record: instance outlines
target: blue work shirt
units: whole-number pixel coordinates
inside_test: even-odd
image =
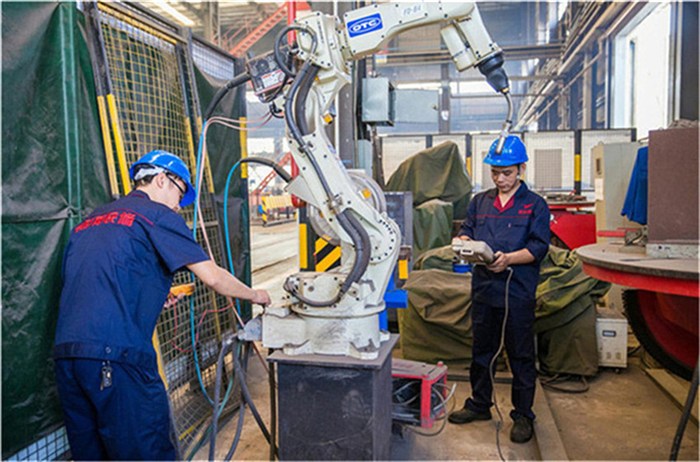
[[[530,264],[512,265],[513,273],[509,290],[509,298],[518,302],[530,304],[534,303],[536,289],[539,279],[539,267],[549,248],[550,236],[550,212],[545,200],[530,190],[523,181],[519,188],[506,204],[502,205],[498,197],[498,190],[494,188],[477,194],[469,204],[466,218],[462,224],[459,235],[465,235],[474,240],[486,242],[496,252],[510,253],[525,248],[534,256],[535,260]],[[484,265],[474,265],[472,283],[472,297],[476,302],[485,303],[494,306],[504,306],[506,281],[509,273],[506,271],[499,273],[490,272]]]
[[[54,352],[55,358],[87,358],[120,361],[140,366],[154,366],[156,362],[152,341],[154,329],[172,283],[175,272],[190,264],[208,260],[208,256],[194,239],[183,218],[165,205],[152,201],[145,192],[137,190],[122,198],[98,208],[85,220],[72,230],[63,261],[63,287],[60,302]]]

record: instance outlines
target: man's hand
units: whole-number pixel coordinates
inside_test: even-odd
[[[498,250],[494,255],[495,259],[491,264],[487,265],[487,269],[495,273],[499,273],[505,271],[508,266],[510,266],[510,260],[509,254],[504,253]]]
[[[271,300],[268,292],[264,290],[258,289],[254,289],[254,295],[251,299],[251,302],[259,305],[266,306],[270,304]]]

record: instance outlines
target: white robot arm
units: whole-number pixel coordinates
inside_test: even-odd
[[[502,67],[503,62],[502,50],[490,37],[485,28],[475,2],[452,3],[432,2],[415,3],[386,3],[372,5],[345,13],[342,25],[337,18],[316,12],[296,20],[296,26],[309,32],[300,34],[299,41],[301,50],[298,57],[320,67],[317,85],[323,96],[322,103],[324,112],[328,111],[339,88],[349,81],[349,62],[377,52],[386,42],[397,35],[412,29],[436,23],[442,23],[441,35],[458,70],[463,71],[476,66],[494,89],[504,94],[509,92],[508,78]]]
[[[334,16],[312,13],[299,19],[289,29],[297,30],[299,49],[297,59],[302,63],[285,95],[285,119],[290,147],[301,174],[289,183],[287,190],[304,200],[317,211],[315,216],[324,222],[323,231],[338,240],[342,250],[342,267],[328,272],[301,272],[289,277],[284,286],[292,297],[289,305],[268,308],[263,318],[263,343],[266,347],[283,348],[289,354],[311,353],[349,355],[365,358],[375,357],[384,334],[379,331],[377,315],[384,309],[383,295],[398,257],[401,238],[399,228],[378,205],[381,190],[371,179],[346,170],[326,134],[325,126],[330,120],[330,108],[340,89],[350,81],[350,62],[375,52],[392,37],[407,30],[439,22],[445,23],[441,33],[459,70],[478,67],[495,90],[508,95],[508,79],[502,68],[503,61],[501,49],[490,39],[474,3],[389,3],[365,7],[345,14],[343,24]]]

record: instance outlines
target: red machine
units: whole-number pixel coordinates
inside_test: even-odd
[[[447,377],[447,367],[441,362],[435,365],[414,361],[392,358],[393,397],[392,416],[394,421],[427,428],[432,428],[436,420],[446,418],[446,406],[449,395],[446,383]]]
[[[596,221],[594,213],[584,209],[589,209],[594,206],[594,202],[585,200],[580,196],[558,196],[553,198],[548,197],[547,200],[552,217],[550,228],[552,235],[568,248],[572,250],[585,245],[596,243]]]

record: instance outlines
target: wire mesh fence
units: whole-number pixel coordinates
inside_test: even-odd
[[[69,450],[67,437],[65,427],[60,428],[21,450],[14,455],[9,457],[7,460],[12,461],[37,460],[65,460]]]

